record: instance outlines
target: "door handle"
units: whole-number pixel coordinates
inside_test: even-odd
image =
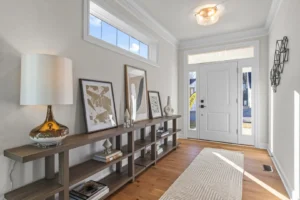
[[[205,108],[207,106],[201,105],[200,104],[200,108]]]

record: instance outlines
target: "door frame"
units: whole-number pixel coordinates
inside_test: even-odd
[[[259,51],[260,45],[258,40],[254,40],[256,41],[252,41],[241,43],[236,43],[227,45],[215,46],[197,49],[187,50],[184,51],[183,66],[184,71],[183,84],[184,84],[183,97],[184,116],[188,116],[183,118],[183,127],[184,133],[183,137],[187,139],[187,135],[189,128],[189,120],[188,94],[188,78],[189,66],[194,66],[188,64],[188,55],[218,51],[229,49],[241,48],[245,47],[254,46],[254,57],[247,59],[239,59],[235,60],[225,61],[223,62],[237,62],[238,64],[239,74],[238,79],[240,79],[241,73],[241,67],[246,67],[252,66],[252,100],[253,104],[252,111],[252,133],[254,141],[254,146],[261,149],[259,140],[260,136],[260,132],[258,130],[259,124],[259,116],[258,112],[259,100],[259,71],[260,73],[259,66]],[[238,100],[239,104],[238,109],[239,116],[238,117],[238,144],[243,141],[242,130],[242,121],[241,114],[242,106],[241,108],[242,97],[240,93],[238,95]],[[199,128],[199,120],[196,120],[196,127]],[[204,66],[210,63],[203,63]],[[197,100],[197,109],[199,105]],[[242,86],[238,83],[239,87]],[[200,63],[195,65],[201,65]]]

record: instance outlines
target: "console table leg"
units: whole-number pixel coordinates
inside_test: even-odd
[[[69,200],[69,151],[65,151],[60,153],[59,154],[59,183],[63,185],[64,186],[64,190],[63,191],[59,193],[59,200]]]
[[[151,127],[151,141],[154,142],[155,142],[155,143],[151,145],[151,160],[154,160],[154,162],[155,160],[154,165],[156,165],[156,156],[157,158],[156,154],[157,156],[156,149],[156,127],[157,126],[153,125]]]
[[[168,121],[167,121],[165,122],[164,123],[164,131],[168,131]],[[168,145],[168,138],[165,138],[164,141],[164,145]]]
[[[116,148],[117,150],[121,150],[122,146],[122,135],[118,135],[117,137],[116,135]],[[122,161],[120,161],[116,163],[116,172],[121,173],[122,171]]]
[[[135,170],[134,159],[134,134],[133,132],[129,132],[128,135],[128,152],[132,153],[132,155],[128,157],[128,176],[131,177],[132,177],[132,182],[136,181],[135,180],[135,172],[134,168]]]
[[[140,134],[141,137],[141,140],[145,140],[145,128],[144,128],[140,129],[141,136]],[[141,151],[141,158],[145,158],[146,150],[144,149],[142,150]]]
[[[176,133],[174,134],[173,135],[173,139],[172,137],[173,141],[173,147],[177,147],[177,133]],[[174,118],[172,123],[173,127],[173,131],[174,133],[177,129],[177,120],[175,119]]]
[[[168,131],[168,121],[165,121],[164,124],[164,131]]]
[[[55,157],[56,156],[53,155],[45,157],[45,179],[54,179],[55,177]],[[54,200],[55,198],[54,194],[53,196],[51,196],[45,199],[48,200]]]

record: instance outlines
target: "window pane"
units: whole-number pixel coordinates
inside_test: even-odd
[[[90,14],[89,21],[89,35],[90,35],[97,38],[101,39],[101,20],[94,16]]]
[[[140,49],[139,45],[139,41],[132,37],[130,37],[130,51],[134,53],[139,54],[139,49]]]
[[[251,136],[252,134],[252,105],[251,98],[252,92],[251,94],[252,86],[252,71],[251,67],[246,67],[242,69],[243,76],[242,74],[243,94],[243,98],[242,96],[243,102],[242,101],[243,107],[243,118],[242,131],[242,135],[247,135]]]
[[[234,49],[221,51],[204,53],[199,54],[191,55],[188,56],[188,64],[206,63],[211,62],[215,62],[231,60],[249,58],[253,58],[254,56],[254,47],[248,47],[244,48]]]
[[[121,48],[129,51],[129,36],[123,32],[119,30],[118,31],[117,46]]]
[[[196,130],[196,72],[189,72],[189,109],[190,113],[189,128],[191,130]]]
[[[145,43],[140,42],[140,54],[139,52],[140,56],[141,56],[147,59],[148,59],[148,45],[144,44]]]
[[[102,40],[103,40],[111,44],[116,45],[117,33],[117,29],[109,24],[107,24],[107,23],[103,21],[102,24]]]

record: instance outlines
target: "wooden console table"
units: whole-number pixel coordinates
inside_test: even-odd
[[[109,186],[109,193],[100,199],[105,199],[121,187],[130,181],[134,181],[136,176],[152,165],[155,165],[157,161],[171,151],[177,148],[177,133],[182,130],[177,129],[177,118],[181,117],[179,114],[172,116],[146,120],[135,123],[134,127],[126,128],[119,126],[118,128],[97,132],[90,134],[80,134],[72,135],[66,138],[61,146],[43,149],[32,145],[27,145],[3,151],[5,156],[16,161],[23,163],[43,158],[45,158],[45,178],[19,188],[5,194],[5,198],[8,200],[54,200],[54,195],[59,193],[59,200],[69,200],[69,187],[115,164],[117,171],[98,181]],[[116,149],[122,150],[123,156],[109,163],[104,163],[92,160],[87,161],[71,167],[69,165],[69,151],[75,148],[109,138],[116,137]],[[161,138],[156,137],[156,128],[155,124],[164,123],[164,129],[169,131],[169,134]],[[164,151],[159,155],[156,154],[156,141],[164,140],[162,147]],[[59,172],[55,173],[54,155],[59,153]],[[127,133],[127,145],[122,146],[122,134]],[[137,140],[134,139],[134,131],[140,130],[141,139]],[[151,127],[151,131],[148,137],[145,137],[145,133],[146,127]],[[135,159],[133,154],[141,150],[141,157]],[[146,154],[145,150],[147,146],[151,146],[151,154]],[[122,167],[122,160],[128,159],[128,164]],[[172,128],[168,129],[168,121],[172,120]],[[168,136],[172,136],[172,141],[168,141]]]

